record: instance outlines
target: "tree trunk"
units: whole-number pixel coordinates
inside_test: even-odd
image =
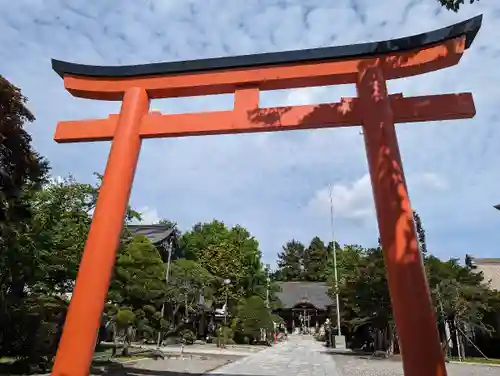
[[[394,354],[395,342],[395,334],[393,330],[392,329],[392,325],[389,324],[386,331],[387,333],[388,346],[387,347],[387,355],[389,356]]]
[[[112,323],[108,325],[111,327],[112,332],[113,346],[112,351],[112,355],[113,357],[116,356],[117,350],[118,341],[117,334],[117,327],[116,323]]]

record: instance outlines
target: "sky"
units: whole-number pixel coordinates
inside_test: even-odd
[[[118,1],[54,0],[2,0],[0,19],[0,73],[23,91],[37,120],[28,126],[36,149],[50,160],[54,176],[74,175],[81,182],[94,182],[93,172],[104,172],[110,143],[57,144],[52,139],[57,121],[104,117],[119,110],[119,102],[100,102],[75,98],[65,91],[62,80],[51,69],[50,58],[95,65],[116,65],[185,60],[331,46],[389,39],[433,30],[484,13],[483,26],[474,43],[457,66],[429,74],[388,82],[389,92],[415,95],[473,92],[478,114],[473,119],[396,125],[412,204],[421,217],[427,234],[427,249],[441,258],[462,257],[467,253],[480,257],[496,257],[500,248],[500,213],[491,206],[500,203],[500,119],[497,110],[500,100],[500,49],[497,44],[500,1],[488,0],[466,6],[457,14],[440,7],[436,0],[122,0]],[[132,206],[142,212],[144,223],[152,223],[163,217],[176,222],[185,231],[199,221],[220,220],[231,226],[240,223],[259,240],[264,262],[273,264],[284,243],[293,238],[307,243],[316,235],[328,241],[334,238],[342,244],[376,245],[378,233],[363,141],[359,127],[256,134],[211,136],[144,141],[131,197]],[[342,97],[355,97],[354,85],[261,92],[261,107],[336,102]],[[167,113],[178,113],[232,109],[233,95],[154,100],[150,108]],[[331,227],[328,185],[331,183],[334,219]]]

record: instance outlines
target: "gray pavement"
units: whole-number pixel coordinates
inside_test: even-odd
[[[231,376],[236,375],[259,376],[371,376],[404,376],[401,361],[358,356],[351,353],[343,355],[334,354],[318,342],[309,337],[290,337],[289,341],[223,366],[208,373],[207,375]],[[500,367],[496,366],[461,364],[447,364],[448,376],[500,376]]]
[[[376,359],[368,357],[349,355],[332,355],[337,365],[340,376],[404,376],[401,361],[384,359]],[[492,366],[475,364],[459,364],[447,363],[448,376],[500,376],[500,367],[496,366]]]
[[[280,343],[272,347],[229,364],[225,365],[210,372],[206,375],[224,375],[231,376],[235,375],[270,376],[339,376],[334,358],[329,354],[325,352],[325,347],[319,342],[314,340],[310,337],[300,337],[290,336],[288,341]]]
[[[400,361],[374,358],[356,355],[351,353],[342,355],[332,353],[321,344],[310,337],[290,336],[288,341],[263,350],[244,357],[218,354],[209,354],[193,356],[188,356],[184,359],[145,360],[126,365],[122,368],[109,373],[97,373],[98,375],[129,376],[217,376],[233,376],[237,375],[258,376],[403,376],[402,365]],[[481,365],[447,364],[448,376],[500,376],[500,367]]]

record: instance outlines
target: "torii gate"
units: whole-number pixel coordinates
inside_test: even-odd
[[[53,60],[52,67],[64,80],[65,88],[76,97],[100,100],[122,101],[121,112],[105,119],[59,122],[54,138],[58,142],[113,141],[104,176],[52,374],[56,376],[88,376],[96,338],[114,264],[116,252],[141,146],[142,139],[276,131],[351,126],[362,126],[392,304],[406,376],[445,376],[446,372],[435,316],[416,235],[394,123],[400,123],[472,118],[476,113],[471,93],[435,95],[405,98],[402,94],[387,94],[386,80],[417,75],[449,67],[458,63],[465,50],[469,48],[481,26],[482,15],[436,31],[394,40],[336,47],[168,63],[110,67],[89,66]],[[343,84],[356,84],[358,97],[342,99],[339,103],[269,108],[259,108],[259,91]],[[234,110],[172,115],[149,111],[150,99],[220,94],[235,93]]]

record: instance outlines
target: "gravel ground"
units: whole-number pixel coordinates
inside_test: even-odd
[[[197,356],[187,357],[184,359],[168,358],[156,360],[148,359],[100,370],[95,368],[90,376],[178,376],[203,375],[208,372],[231,362],[239,358],[232,356],[219,356],[212,355],[208,356]]]
[[[333,355],[341,376],[404,376],[402,368],[402,363],[398,361],[373,359],[367,359],[355,356],[337,355]],[[447,363],[448,376],[500,376],[500,367],[496,366],[480,365],[470,365]]]

